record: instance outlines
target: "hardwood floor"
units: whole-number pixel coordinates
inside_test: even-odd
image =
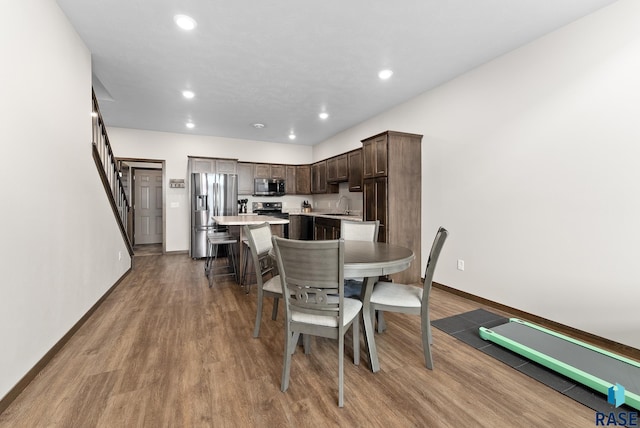
[[[202,263],[183,254],[137,257],[134,268],[52,361],[0,416],[0,427],[236,427],[253,426],[480,427],[594,427],[595,412],[434,328],[434,371],[425,369],[421,348],[419,317],[386,313],[387,332],[375,335],[382,370],[374,374],[369,370],[364,344],[360,366],[353,366],[350,338],[345,341],[345,408],[337,407],[337,342],[330,339],[312,338],[312,355],[305,355],[300,348],[293,357],[290,386],[286,394],[280,391],[283,345],[282,306],[277,321],[270,320],[271,302],[265,307],[260,339],[251,338],[256,307],[255,287],[248,296],[235,282],[217,283],[209,290]],[[483,307],[445,291],[433,289],[432,316],[437,319]]]
[[[134,254],[136,257],[140,256],[159,255],[163,255],[163,243],[158,243],[156,244],[140,244],[134,246]]]

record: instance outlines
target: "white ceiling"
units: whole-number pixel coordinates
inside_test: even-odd
[[[291,0],[56,0],[92,53],[94,84],[103,117],[108,126],[288,143],[313,145],[488,61],[615,1],[609,0]],[[191,15],[199,24],[193,32],[186,32],[174,25],[173,16],[178,13]],[[378,80],[377,73],[382,68],[391,68],[395,74],[387,81]],[[197,94],[193,100],[183,99],[182,89],[191,89]],[[331,115],[327,120],[318,119],[318,113],[325,110]],[[191,131],[184,126],[189,119],[196,125]],[[251,125],[257,122],[265,124],[265,128],[258,130]],[[298,136],[294,142],[287,137],[292,130]]]

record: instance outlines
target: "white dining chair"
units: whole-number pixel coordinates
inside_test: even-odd
[[[342,219],[341,222],[340,233],[340,237],[345,240],[377,242],[378,238],[378,233],[380,224],[380,220],[370,221],[364,221],[348,220]],[[348,297],[355,297],[360,298],[364,278],[348,278],[345,283],[345,295]]]
[[[383,282],[377,282],[374,286],[370,300],[370,311],[373,318],[375,311],[396,312],[417,315],[421,315],[421,334],[426,368],[433,369],[433,360],[431,352],[432,337],[429,307],[429,298],[434,274],[438,258],[448,234],[446,229],[440,227],[434,239],[427,263],[424,280],[423,287],[406,284]]]
[[[340,237],[346,240],[369,241],[377,242],[378,238],[380,222],[379,220],[371,221],[363,221],[349,220],[341,219]]]
[[[292,355],[295,351],[300,334],[326,337],[338,340],[338,367],[339,389],[338,406],[344,407],[344,344],[345,334],[352,326],[354,364],[359,365],[359,332],[362,301],[344,297],[344,240],[308,241],[290,240],[274,236],[272,240],[281,278],[285,307],[285,340],[281,388],[283,392],[288,389]]]

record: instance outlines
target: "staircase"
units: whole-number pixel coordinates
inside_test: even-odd
[[[93,110],[92,113],[92,149],[93,157],[105,190],[130,256],[134,254],[133,247],[131,241],[131,222],[130,215],[131,209],[122,177],[122,173],[119,168],[111,147],[104,122],[101,116],[95,92],[92,91]]]

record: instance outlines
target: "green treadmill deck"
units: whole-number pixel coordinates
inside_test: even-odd
[[[479,333],[482,339],[491,341],[595,390],[605,395],[609,394],[610,389],[618,384],[624,386],[624,404],[640,411],[640,363],[531,323],[519,319],[511,318],[509,322],[489,329],[481,326]]]

